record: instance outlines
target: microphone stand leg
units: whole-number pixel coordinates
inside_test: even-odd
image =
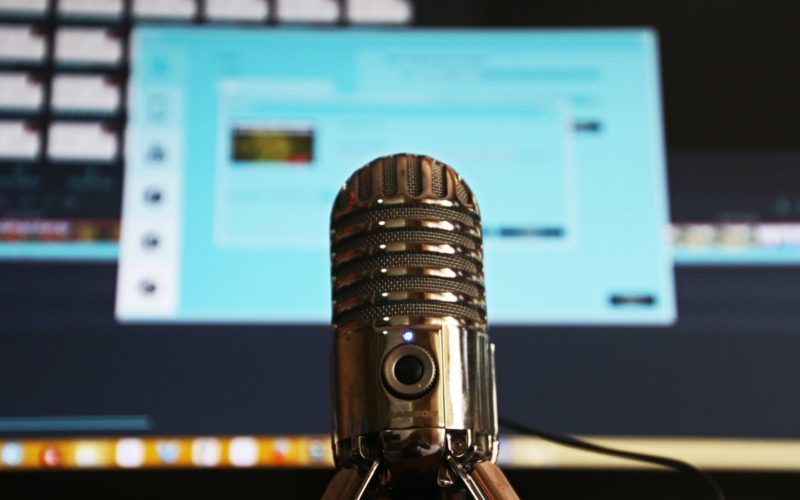
[[[509,482],[498,466],[488,461],[480,462],[469,472],[456,460],[452,457],[448,457],[448,463],[450,467],[462,481],[468,492],[474,500],[520,500],[518,496]]]
[[[499,467],[489,461],[479,462],[470,471],[452,457],[448,457],[447,462],[450,468],[460,480],[466,491],[456,487],[442,489],[440,500],[520,500],[518,496]],[[376,460],[366,469],[352,467],[340,469],[331,480],[321,500],[386,500],[391,496],[383,496],[377,492],[370,496],[366,495],[367,490],[380,469],[381,460]]]
[[[375,460],[368,469],[352,468],[343,468],[339,470],[331,481],[322,497],[322,500],[361,500],[366,498],[364,495],[377,472],[380,465],[380,460]]]

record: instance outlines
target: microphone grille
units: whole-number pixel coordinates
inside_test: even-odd
[[[479,209],[469,187],[452,168],[427,156],[401,154],[377,158],[354,173],[343,186],[335,201],[331,221],[331,241],[334,326],[340,327],[350,324],[400,324],[453,321],[474,327],[485,326],[486,320],[482,257],[482,238]]]

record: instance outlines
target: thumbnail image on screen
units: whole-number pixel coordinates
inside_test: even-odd
[[[234,128],[232,132],[232,160],[238,163],[277,163],[310,164],[313,158],[313,128],[309,125],[290,126],[272,125],[255,126]]]

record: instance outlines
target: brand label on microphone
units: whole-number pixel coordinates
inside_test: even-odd
[[[391,418],[438,418],[439,414],[439,410],[422,409],[418,410],[401,410],[391,411],[390,414]]]

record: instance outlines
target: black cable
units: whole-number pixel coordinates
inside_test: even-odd
[[[710,475],[687,462],[676,459],[636,452],[621,450],[596,444],[567,435],[557,435],[505,418],[500,418],[499,422],[501,426],[520,433],[531,435],[565,446],[602,454],[658,465],[681,472],[691,474],[701,479],[713,492],[713,499],[718,500],[725,500],[724,493],[719,485]]]

